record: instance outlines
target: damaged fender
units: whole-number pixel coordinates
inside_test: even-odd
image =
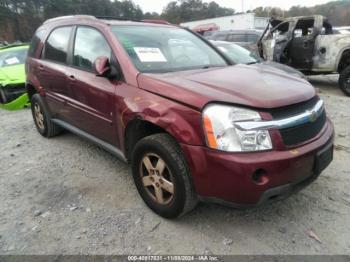
[[[119,88],[117,92],[118,94],[117,99],[121,101],[116,102],[117,122],[117,126],[120,130],[119,134],[124,135],[128,124],[132,122],[132,120],[139,119],[149,122],[163,129],[177,140],[180,144],[197,145],[204,145],[205,138],[202,129],[202,121],[201,112],[197,110],[172,100],[165,100],[164,98],[144,90],[143,91],[139,88],[126,87],[128,88]],[[118,141],[124,141],[124,137],[119,137]],[[125,151],[124,144],[119,146]],[[129,94],[127,95],[123,94],[124,92]]]

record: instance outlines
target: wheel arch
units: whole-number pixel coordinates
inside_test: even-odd
[[[341,54],[337,60],[337,72],[339,72],[340,73],[343,69],[349,65],[350,65],[350,46],[349,46],[345,48],[344,49],[341,53]]]
[[[166,133],[173,137],[173,136],[163,128],[149,121],[144,119],[138,116],[133,119],[134,120],[129,121],[126,127],[125,126],[124,139],[124,146],[125,156],[129,161],[131,158],[131,156],[134,148],[138,141],[145,137],[156,134],[162,133]]]
[[[32,97],[32,96],[37,93],[39,93],[37,89],[30,83],[26,83],[26,88],[28,95],[30,101]]]
[[[165,133],[171,136],[176,142],[180,144],[203,145],[204,141],[204,134],[201,127],[201,120],[198,115],[194,119],[193,117],[187,118],[189,114],[184,112],[179,113],[169,109],[166,114],[159,114],[155,115],[151,114],[145,114],[145,112],[138,114],[134,114],[132,118],[127,117],[129,119],[126,123],[124,130],[122,141],[124,149],[124,153],[127,159],[130,159],[134,147],[139,140],[147,136],[159,133]],[[199,113],[192,113],[195,114]]]

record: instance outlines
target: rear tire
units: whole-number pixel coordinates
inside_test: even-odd
[[[339,85],[342,91],[348,96],[350,96],[350,65],[341,71],[339,78]]]
[[[166,218],[175,218],[192,210],[196,205],[197,199],[192,182],[188,166],[180,147],[174,139],[167,134],[155,134],[141,139],[136,145],[132,155],[132,169],[134,181],[140,195],[149,208],[159,215]]]
[[[51,117],[48,108],[46,104],[42,98],[39,94],[34,94],[31,98],[31,108],[34,121],[36,127],[39,133],[43,136],[47,138],[53,137],[57,135],[62,132],[61,128],[51,121]]]

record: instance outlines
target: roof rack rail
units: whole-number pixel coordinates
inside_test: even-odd
[[[171,25],[168,21],[159,19],[144,19],[142,20],[130,19],[122,17],[104,16],[81,15],[80,15],[70,15],[66,16],[62,16],[49,19],[44,22],[44,24],[48,23],[65,19],[71,19],[75,18],[86,19],[92,19],[111,20],[128,21],[137,22],[152,23],[156,24],[160,24]]]
[[[140,20],[130,19],[121,17],[105,16],[95,16],[95,18],[105,20],[115,20],[126,21],[141,22]]]
[[[167,22],[169,21],[158,19],[144,19],[140,20],[124,18],[120,17],[106,16],[95,16],[97,19],[110,20],[131,21],[134,22],[155,23],[153,24],[165,24],[170,25],[171,23]]]
[[[66,16],[61,16],[49,19],[44,22],[44,24],[51,22],[58,21],[64,19],[74,18],[78,18],[85,19],[83,18],[90,19],[97,19],[93,16],[89,15],[70,15]]]
[[[172,24],[168,22],[168,21],[160,19],[144,19],[140,21],[143,22],[150,23],[161,24],[170,25]]]

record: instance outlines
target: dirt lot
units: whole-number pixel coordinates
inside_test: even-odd
[[[350,124],[349,97],[345,97],[338,88],[334,77],[312,77],[311,82],[320,89],[320,94],[326,103],[328,114],[334,122],[336,130],[336,148],[334,161],[315,183],[298,194],[286,200],[264,208],[242,211],[214,205],[201,204],[191,213],[177,220],[170,221],[158,217],[145,206],[134,187],[129,167],[108,153],[74,135],[68,133],[53,139],[44,139],[36,132],[29,109],[15,112],[0,111],[0,146],[0,254],[165,254],[308,254],[350,254]],[[310,232],[315,234],[319,241],[309,236]]]

